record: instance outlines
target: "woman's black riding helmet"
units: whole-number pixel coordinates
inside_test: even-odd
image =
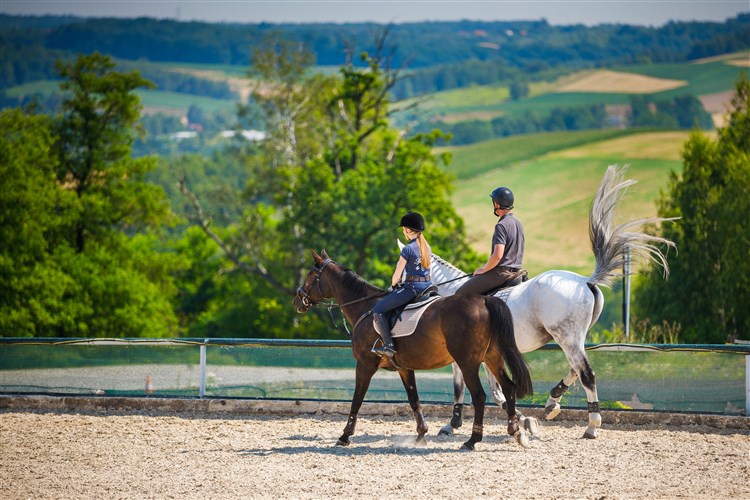
[[[499,187],[491,192],[490,197],[499,205],[501,209],[508,210],[513,209],[514,203],[514,196],[512,192],[509,188],[505,187]]]
[[[425,224],[423,216],[419,213],[410,211],[405,214],[401,219],[399,227],[405,227],[414,231],[419,232],[423,232],[425,229]]]

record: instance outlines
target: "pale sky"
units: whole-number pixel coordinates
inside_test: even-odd
[[[415,0],[146,0],[81,0],[77,1],[45,0],[0,0],[0,13],[39,15],[45,14],[89,16],[94,17],[148,17],[215,22],[268,23],[353,22],[401,23],[426,21],[477,20],[538,20],[543,18],[552,24],[587,24],[616,23],[660,26],[671,20],[680,21],[723,21],[740,13],[750,12],[750,0],[499,0],[437,1]]]

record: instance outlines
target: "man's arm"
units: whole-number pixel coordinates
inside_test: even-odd
[[[483,274],[492,269],[498,265],[501,259],[504,252],[505,244],[496,244],[493,249],[492,253],[489,257],[487,262],[482,266],[481,266],[474,271],[474,275]]]

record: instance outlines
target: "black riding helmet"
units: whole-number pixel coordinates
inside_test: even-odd
[[[513,209],[514,203],[514,196],[512,192],[509,188],[505,187],[499,187],[491,192],[490,197],[499,205],[501,209],[509,210]]]
[[[425,224],[424,219],[422,215],[416,212],[409,211],[402,217],[400,222],[399,227],[405,227],[414,231],[419,232],[423,232],[425,229]]]

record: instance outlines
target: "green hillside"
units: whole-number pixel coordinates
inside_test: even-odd
[[[641,132],[631,129],[608,129],[604,130],[569,131],[521,135],[491,140],[466,146],[442,148],[451,152],[454,160],[447,170],[460,180],[468,179],[483,173],[506,167],[524,161],[530,160],[551,152],[584,145],[599,141],[632,135]]]
[[[609,164],[629,164],[628,177],[639,181],[630,191],[619,211],[619,221],[657,215],[655,201],[668,182],[670,171],[681,171],[679,153],[690,132],[647,132],[603,139],[592,137],[583,145],[566,146],[561,139],[559,148],[554,148],[544,139],[555,134],[545,134],[537,137],[542,155],[522,157],[490,170],[484,165],[477,167],[471,162],[474,157],[507,157],[507,150],[521,151],[513,138],[466,146],[457,151],[451,169],[463,172],[463,176],[456,184],[453,200],[460,215],[464,218],[472,244],[477,251],[487,254],[495,220],[488,195],[495,186],[506,185],[512,189],[516,197],[516,213],[526,226],[526,249],[525,266],[533,275],[552,268],[572,270],[588,276],[593,270],[594,262],[588,237],[588,213],[589,205],[604,172]],[[476,175],[470,174],[476,167]]]

